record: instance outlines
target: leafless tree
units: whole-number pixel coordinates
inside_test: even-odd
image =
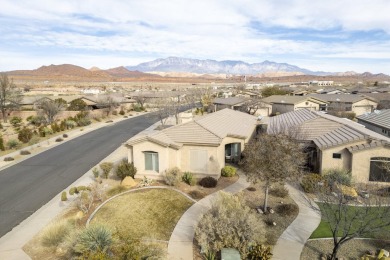
[[[138,95],[133,97],[134,100],[139,104],[142,109],[143,109],[145,104],[150,98],[144,94],[140,94]]]
[[[302,167],[306,161],[306,157],[301,146],[291,137],[284,134],[274,134],[270,135],[264,134],[260,134],[246,146],[243,152],[243,160],[240,162],[247,176],[248,180],[254,183],[261,181],[265,182],[265,191],[264,210],[267,210],[268,204],[268,191],[271,184],[276,183],[282,183],[299,175],[302,171]]]
[[[107,116],[119,105],[117,101],[112,96],[108,95],[103,98],[101,98],[98,102],[98,106],[104,109],[106,113]]]
[[[167,120],[171,114],[171,110],[170,103],[171,103],[168,99],[164,97],[161,97],[154,100],[153,105],[156,109],[156,110],[153,114],[157,117],[163,127],[166,124]]]
[[[259,109],[265,107],[265,103],[263,102],[259,99],[255,98],[256,99],[251,99],[247,101],[242,105],[240,110],[247,113],[251,115],[255,115],[258,110]]]
[[[13,81],[8,78],[7,74],[1,72],[0,77],[0,108],[3,118],[4,122],[7,122],[8,112],[19,107],[22,97],[21,98],[21,93],[17,88]]]
[[[53,100],[44,99],[38,103],[38,114],[42,114],[46,117],[47,121],[49,124],[53,122],[54,121],[56,116],[58,115],[60,111],[64,110],[66,106],[65,106],[63,102],[60,102],[56,100],[52,101]]]

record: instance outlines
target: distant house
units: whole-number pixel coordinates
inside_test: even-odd
[[[384,136],[365,128],[364,126],[347,119],[337,117],[317,111],[311,111],[306,109],[302,109],[270,118],[269,125],[267,129],[269,134],[292,131],[295,133],[295,138],[306,145],[305,151],[308,153],[307,166],[310,171],[320,173],[324,173],[327,169],[339,168],[347,170],[351,172],[354,179],[358,182],[367,182],[371,181],[386,182],[390,182],[390,178],[386,175],[382,166],[390,160],[390,139]]]
[[[308,96],[326,101],[328,104],[328,111],[341,111],[354,112],[357,116],[361,115],[365,113],[370,113],[374,111],[379,103],[375,99],[364,96],[359,95],[341,94],[309,94]]]
[[[47,101],[52,101],[57,98],[60,98],[51,96],[50,97],[46,96],[23,96],[21,101],[19,105],[21,110],[36,110],[38,107],[40,102]]]
[[[216,98],[213,100],[214,110],[214,111],[218,111],[223,109],[228,108],[235,110],[240,110],[241,106],[245,104],[249,99],[250,98],[242,97],[229,97],[227,98]]]
[[[221,168],[225,167],[225,161],[238,160],[242,150],[256,132],[257,124],[257,118],[251,115],[241,112],[228,109],[224,109],[213,113],[209,114],[189,122],[164,129],[160,131],[155,130],[135,136],[126,142],[125,144],[128,149],[128,161],[133,162],[137,170],[136,178],[141,178],[144,176],[156,179],[163,179],[165,171],[176,166],[183,171],[188,171],[199,177],[202,176],[212,176],[219,179]]]
[[[387,110],[376,110],[372,113],[366,114],[361,115],[357,117],[359,123],[365,126],[366,126],[366,128],[383,135],[389,137],[390,137],[390,109],[385,109]]]
[[[263,102],[270,104],[272,104],[272,114],[281,114],[301,109],[305,108],[310,110],[319,111],[327,110],[326,109],[327,102],[318,98],[307,96],[290,96],[278,95],[275,95],[262,99]]]
[[[228,98],[215,98],[213,102],[214,107],[214,111],[218,111],[227,108],[240,111],[249,113],[249,114],[257,116],[270,116],[272,112],[272,104],[264,102],[261,100],[256,98],[236,97],[232,97]]]

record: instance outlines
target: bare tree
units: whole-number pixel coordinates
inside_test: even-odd
[[[170,101],[163,97],[162,97],[155,99],[153,106],[157,109],[153,114],[157,117],[163,127],[165,125],[167,120],[171,114],[171,112]]]
[[[49,124],[53,122],[54,121],[56,116],[58,115],[60,111],[64,110],[66,106],[65,105],[63,102],[56,100],[52,101],[52,100],[43,99],[43,100],[39,102],[38,107],[38,114],[40,113],[44,115],[46,117],[47,121]]]
[[[98,106],[104,109],[107,115],[108,116],[114,109],[115,108],[119,105],[117,101],[116,102],[113,96],[108,95],[103,98],[101,98],[98,102]]]
[[[134,96],[133,99],[139,104],[142,109],[144,109],[144,106],[145,104],[150,98],[144,94],[139,94],[141,95]]]
[[[283,134],[275,134],[271,135],[261,134],[246,146],[243,152],[243,159],[240,163],[243,167],[249,181],[253,183],[260,181],[265,182],[265,197],[263,209],[266,211],[268,206],[268,191],[271,184],[276,183],[284,183],[285,181],[295,177],[301,173],[302,165],[304,165],[306,156],[305,155],[302,148],[293,138]]]
[[[0,75],[0,108],[3,118],[4,122],[7,122],[8,113],[9,111],[19,107],[22,98],[20,92],[16,87],[16,86],[11,79],[10,81],[7,75],[8,74],[2,73]]]
[[[251,115],[255,115],[257,111],[261,108],[265,107],[265,103],[256,98],[257,99],[251,99],[247,101],[242,105],[240,110],[247,113]]]

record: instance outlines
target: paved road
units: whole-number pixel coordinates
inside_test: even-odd
[[[149,114],[122,121],[96,130],[69,141],[21,162],[0,172],[0,238],[50,200],[80,177],[91,168],[112,152],[128,139],[143,130],[157,121]]]

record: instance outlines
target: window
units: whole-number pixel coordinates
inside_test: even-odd
[[[341,159],[341,153],[333,153],[333,158],[336,159]]]
[[[145,157],[145,170],[149,170],[159,172],[159,159],[158,154],[157,152],[147,151],[145,153],[144,151]]]
[[[382,129],[382,133],[387,134],[387,130],[386,129]]]
[[[190,169],[192,172],[203,173],[207,173],[208,171],[207,167],[208,165],[208,157],[207,150],[190,150]]]
[[[369,181],[386,182],[390,182],[390,158],[384,157],[372,157],[370,161],[370,166]]]

